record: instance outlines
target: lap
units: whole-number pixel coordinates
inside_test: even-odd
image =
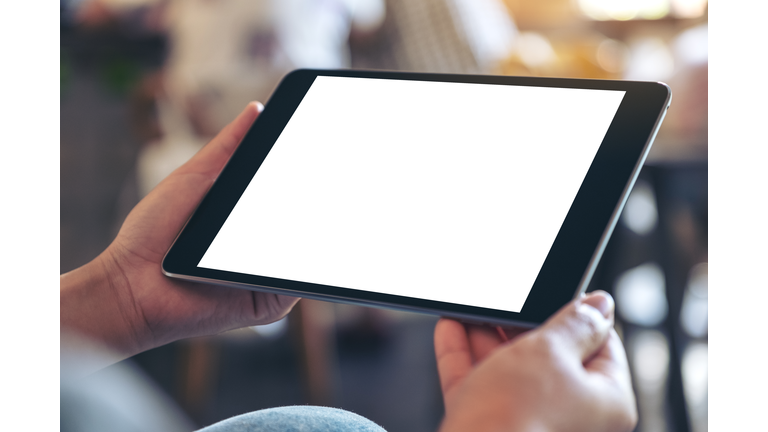
[[[335,408],[312,406],[287,406],[256,411],[244,414],[227,419],[202,429],[198,432],[301,432],[327,431],[350,432],[386,432],[385,430],[370,420],[351,412]]]

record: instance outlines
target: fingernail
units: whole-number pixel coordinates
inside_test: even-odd
[[[262,112],[264,109],[264,105],[260,102],[256,101],[256,105],[259,112]]]
[[[596,291],[586,295],[581,302],[598,310],[604,317],[609,318],[614,310],[615,304],[613,299],[606,291]]]

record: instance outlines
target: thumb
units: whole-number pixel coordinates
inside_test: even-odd
[[[227,162],[247,133],[257,117],[264,108],[262,104],[258,102],[250,102],[242,112],[215,137],[199,151],[185,164],[176,171],[180,173],[202,173],[211,175],[215,178]]]
[[[615,304],[611,296],[603,291],[596,291],[573,301],[564,307],[545,323],[539,330],[553,339],[556,347],[569,351],[580,359],[582,363],[593,357],[606,342],[613,324]]]

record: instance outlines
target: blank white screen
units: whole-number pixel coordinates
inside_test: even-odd
[[[591,90],[318,76],[200,262],[200,267],[511,311],[519,313],[622,99],[624,91]]]

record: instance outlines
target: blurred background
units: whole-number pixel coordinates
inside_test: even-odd
[[[166,175],[186,160],[252,100],[266,101],[282,75],[297,67],[382,69],[410,71],[650,80],[666,81],[673,89],[673,103],[589,288],[610,291],[617,301],[617,327],[628,352],[640,414],[637,431],[706,431],[708,391],[707,212],[708,20],[706,0],[202,0],[61,0],[60,37],[60,176],[60,273],[67,272],[91,260],[111,242],[128,211]],[[341,407],[363,415],[392,431],[434,430],[444,414],[431,343],[436,317],[304,300],[286,319],[271,325],[174,343],[136,356],[133,360],[180,408],[198,428],[244,412],[275,406],[306,403]]]

